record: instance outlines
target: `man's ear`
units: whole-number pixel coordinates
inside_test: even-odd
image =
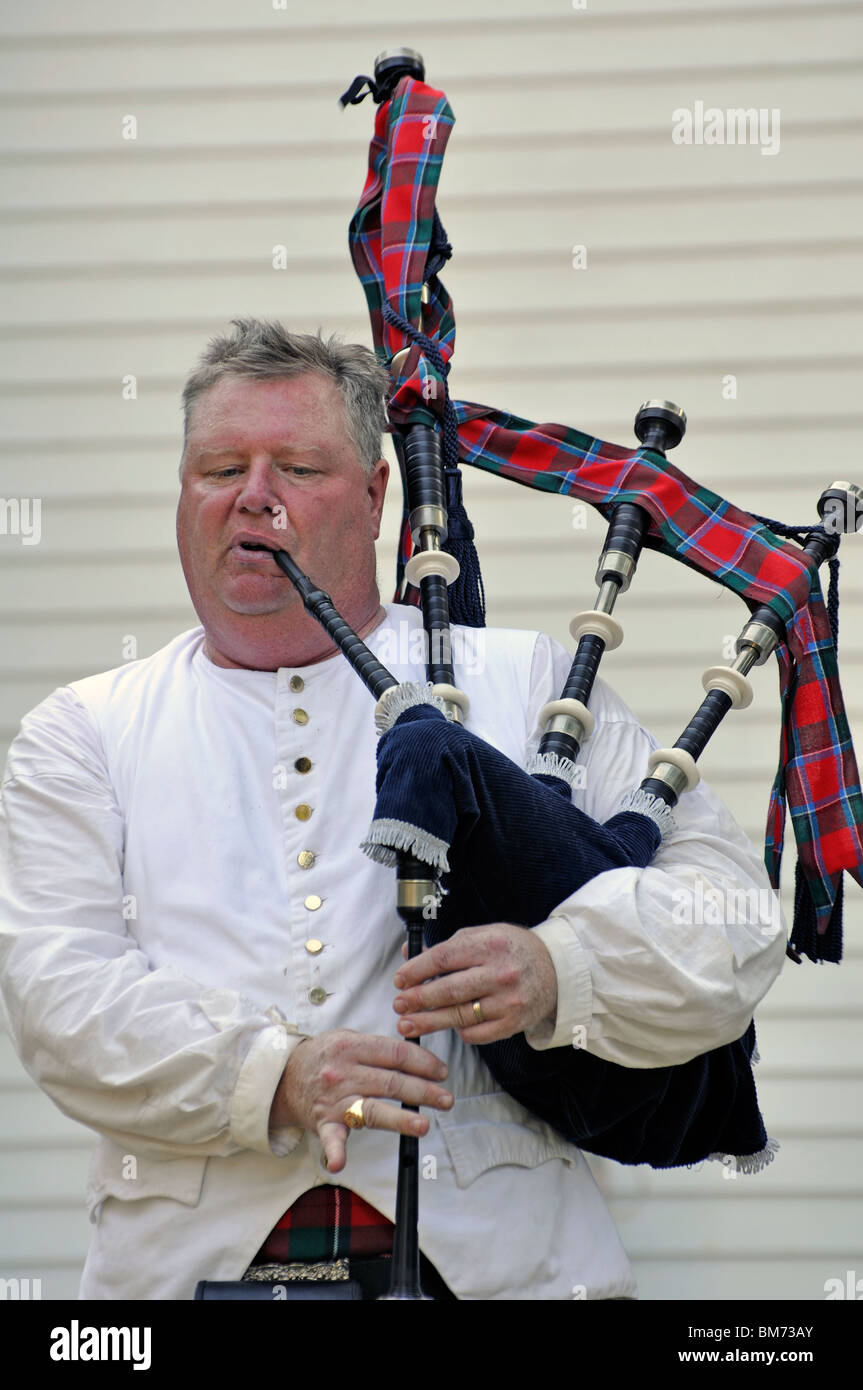
[[[374,529],[374,539],[379,537],[384,500],[389,476],[389,463],[382,457],[376,461],[368,478],[368,493],[370,504],[370,512]]]

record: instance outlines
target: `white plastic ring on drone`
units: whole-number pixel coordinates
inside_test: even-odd
[[[432,690],[433,695],[438,696],[448,703],[457,706],[459,713],[459,722],[464,722],[470,707],[469,699],[466,693],[449,684],[441,683],[433,685]]]
[[[610,651],[620,646],[623,639],[623,627],[608,614],[597,610],[587,610],[576,614],[570,624],[570,633],[577,642],[583,634],[590,634],[599,637],[604,641],[606,649]]]
[[[693,790],[698,784],[700,780],[700,774],[692,756],[683,749],[676,747],[653,750],[648,758],[648,768],[651,773],[659,764],[664,763],[670,764],[677,768],[686,778],[687,790]]]
[[[550,719],[559,715],[568,716],[576,719],[582,726],[585,738],[591,737],[595,726],[595,717],[583,703],[577,700],[568,698],[551,701],[543,707],[538,716],[540,727],[544,727]]]
[[[702,683],[705,691],[721,690],[731,698],[733,708],[747,708],[752,702],[754,695],[752,685],[742,673],[726,666],[712,666],[703,672]]]
[[[448,585],[453,583],[460,573],[460,566],[455,557],[444,551],[438,550],[416,552],[405,565],[404,574],[410,584],[419,589],[422,579],[435,573],[444,577]]]

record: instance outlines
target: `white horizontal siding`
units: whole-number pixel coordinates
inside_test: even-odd
[[[452,96],[461,80],[475,81],[478,72],[521,82],[553,72],[569,72],[581,82],[615,72],[687,71],[690,75],[765,62],[815,63],[847,57],[859,40],[863,21],[857,3],[781,6],[734,7],[732,23],[726,6],[715,3],[684,15],[645,6],[607,7],[604,15],[549,7],[537,14],[520,3],[489,17],[450,3],[449,14],[391,5],[378,17],[372,6],[346,11],[324,1],[314,8],[315,24],[294,22],[300,7],[292,3],[286,12],[258,10],[259,28],[245,22],[249,9],[238,2],[223,8],[228,21],[221,33],[209,16],[203,27],[174,25],[174,32],[145,33],[146,24],[115,36],[108,32],[59,38],[49,31],[34,39],[22,34],[7,42],[0,70],[6,93],[70,92],[215,87],[219,92],[246,85],[346,85],[356,71],[366,71],[379,46],[406,43],[423,51],[428,73]],[[141,18],[145,8],[140,4],[126,7]]]
[[[612,141],[580,142],[574,132],[559,140],[549,140],[538,133],[522,139],[450,142],[458,157],[445,172],[447,194],[484,200],[509,187],[513,158],[525,161],[520,196],[542,200],[563,184],[584,184],[591,194],[627,189],[632,199],[658,185],[669,190],[686,185],[707,189],[726,179],[739,188],[768,185],[781,189],[798,183],[806,171],[824,181],[840,179],[854,167],[862,125],[852,122],[814,123],[786,132],[779,158],[762,158],[758,149],[744,146],[682,146],[671,143],[671,107],[666,125],[645,138],[618,136]],[[308,150],[278,146],[246,150],[227,141],[211,150],[165,150],[118,138],[115,149],[100,155],[29,156],[26,162],[6,156],[1,162],[5,199],[12,210],[82,208],[121,203],[128,207],[148,206],[165,194],[165,172],[177,181],[177,203],[182,207],[220,199],[230,187],[238,200],[264,200],[277,188],[284,190],[320,181],[353,195],[354,203],[362,188],[362,164],[358,171],[357,148],[346,150],[342,142]],[[315,196],[306,191],[298,201]]]
[[[180,386],[207,338],[238,313],[282,317],[292,328],[368,340],[368,318],[346,251],[346,225],[363,183],[371,104],[341,112],[335,98],[384,46],[405,42],[424,51],[430,82],[445,89],[457,117],[438,202],[455,254],[445,277],[459,313],[452,393],[631,444],[634,410],[651,394],[680,400],[691,423],[674,463],[741,507],[800,523],[814,517],[818,493],[835,478],[860,478],[863,236],[863,5],[787,0],[728,6],[715,0],[605,1],[580,12],[547,0],[443,0],[431,11],[395,0],[247,6],[242,0],[9,2],[0,14],[0,173],[5,193],[0,221],[0,495],[41,497],[43,538],[37,547],[0,535],[0,748],[8,744],[23,713],[61,683],[121,663],[128,636],[144,656],[195,621],[173,547]],[[769,1132],[783,1145],[773,1167],[755,1178],[724,1179],[720,1166],[659,1174],[592,1160],[647,1298],[822,1299],[825,1281],[858,1267],[863,1146],[863,903],[853,884],[847,892],[845,964],[838,968],[788,965],[758,1012],[758,1087]],[[0,1276],[42,1277],[44,1298],[73,1296],[88,1234],[80,1196],[93,1136],[40,1095],[0,1035],[0,1102],[10,1119],[0,1137]],[[565,642],[570,614],[589,605],[605,525],[594,512],[574,530],[572,505],[469,470],[464,484],[480,547],[492,622],[544,628]],[[741,603],[684,568],[647,553],[619,610],[626,640],[602,670],[661,741],[674,740],[700,699],[700,673],[745,619]],[[751,837],[760,839],[778,747],[777,677],[773,666],[754,672],[755,704],[726,721],[701,766]],[[672,112],[694,104],[780,108],[781,152],[768,158],[752,147],[676,147],[671,140]],[[842,673],[852,728],[863,732],[863,539],[843,543]],[[389,598],[400,506],[392,492],[380,550],[381,591]],[[137,117],[138,140],[121,139],[121,119]],[[137,400],[122,400],[122,377],[137,377]],[[288,269],[272,269],[273,247],[285,245]],[[573,247],[587,247],[587,269],[572,269]],[[737,399],[721,396],[727,375],[737,377]]]
[[[675,78],[666,71],[616,75],[613,71],[601,74],[602,94],[598,102],[594,82],[574,82],[571,72],[558,68],[543,76],[541,103],[532,87],[512,80],[506,93],[490,83],[488,74],[475,74],[450,88],[459,155],[467,149],[530,143],[539,135],[548,145],[629,142],[643,145],[669,132],[673,107],[689,104],[690,69]],[[214,143],[275,151],[288,149],[307,156],[313,146],[338,152],[364,143],[365,127],[361,110],[332,108],[332,78],[324,79],[311,101],[324,117],[310,141],[310,96],[307,88],[286,92],[280,84],[222,91],[218,125],[214,125],[212,93],[185,86],[134,93],[134,113],[138,119],[137,154],[142,151],[177,154],[190,149],[210,150]],[[0,135],[0,153],[19,162],[75,154],[95,160],[121,151],[121,119],[127,112],[115,93],[95,92],[3,98],[9,114]],[[830,71],[831,101],[827,125],[860,120],[855,59],[844,54],[801,67],[771,60],[722,76],[722,107],[780,107],[783,127],[824,129],[825,117],[818,112],[826,71]],[[566,109],[566,128],[561,130],[548,120],[551,102]]]
[[[67,44],[88,44],[121,35],[127,39],[151,32],[164,42],[186,34],[203,43],[227,30],[233,37],[265,30],[268,36],[287,26],[291,32],[316,31],[324,33],[337,26],[340,32],[363,35],[385,24],[398,26],[399,33],[415,19],[402,0],[378,0],[359,11],[353,0],[322,0],[313,8],[288,0],[272,0],[272,7],[251,8],[234,0],[188,0],[179,11],[171,0],[135,0],[119,8],[110,0],[93,0],[71,12],[64,0],[35,0],[31,5],[8,4],[0,22],[0,34],[28,46],[62,37]],[[561,23],[561,8],[551,0],[543,0],[527,9],[523,0],[471,0],[469,11],[460,0],[439,0],[434,13],[447,27],[447,33],[488,25],[491,20],[499,32]],[[717,0],[664,0],[650,10],[655,27],[667,23],[697,25],[718,12]],[[599,29],[644,15],[644,0],[603,0],[602,7],[590,8],[573,16],[580,25]],[[755,5],[732,4],[721,7],[726,19],[736,25],[778,10],[813,9],[812,0],[761,0]],[[831,3],[815,0],[815,9],[830,13],[849,8],[850,0]]]
[[[567,186],[549,191],[539,220],[529,205],[511,204],[504,188],[488,199],[447,193],[446,222],[459,246],[449,276],[482,260],[521,275],[542,259],[568,269],[572,244],[584,244],[606,263],[620,256],[654,263],[694,255],[706,244],[725,257],[738,249],[763,259],[789,245],[812,250],[814,243],[858,235],[863,182],[847,170],[843,178],[828,181],[809,169],[809,180],[788,188],[692,186],[660,188],[640,194],[637,216],[630,215],[628,190],[591,194],[590,190]],[[341,230],[349,197],[312,198],[302,191],[276,185],[241,213],[227,200],[181,207],[170,201],[130,209],[123,205],[100,207],[98,216],[77,205],[65,209],[62,229],[50,209],[8,210],[0,227],[3,279],[14,279],[18,272],[59,265],[72,280],[89,270],[110,276],[118,270],[152,278],[161,272],[193,277],[230,266],[261,266],[275,244],[285,243],[292,255],[304,254],[313,263]],[[333,272],[344,273],[344,248],[330,252]],[[674,299],[662,305],[661,323],[680,310]],[[496,301],[484,307],[486,315],[512,312]],[[747,301],[732,300],[735,313],[746,313]],[[618,319],[628,312],[629,304],[612,305]],[[537,317],[553,306],[536,306],[531,311]],[[809,305],[812,313],[825,311],[817,301]],[[221,323],[210,307],[209,323]],[[506,203],[505,216],[493,216]],[[802,302],[796,295],[789,307]]]

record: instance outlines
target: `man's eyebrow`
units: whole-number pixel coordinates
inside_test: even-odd
[[[230,456],[236,457],[248,452],[239,447],[207,448],[195,450],[193,440],[190,446],[189,452],[193,452],[199,458]],[[275,457],[289,454],[304,455],[312,452],[326,456],[327,451],[315,445],[296,445],[286,444],[277,448],[274,452]]]

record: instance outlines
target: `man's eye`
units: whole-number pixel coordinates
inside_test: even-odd
[[[317,470],[304,466],[287,464],[283,466],[283,471],[297,477],[305,478],[317,475]],[[213,469],[208,476],[217,479],[230,478],[242,472],[240,465],[229,465],[218,469]]]

